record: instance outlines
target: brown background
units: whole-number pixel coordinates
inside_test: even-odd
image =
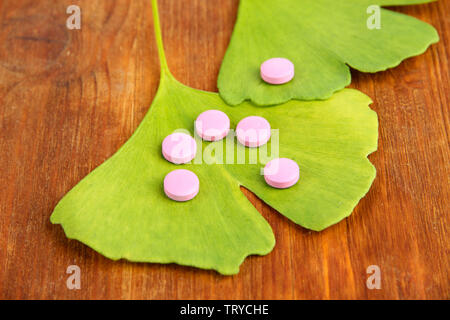
[[[104,0],[58,1],[15,0],[0,2],[0,127],[1,131],[0,254],[0,298],[9,299],[94,299],[113,298],[174,299],[217,298],[262,299],[349,298],[376,299],[449,298],[449,246],[448,242],[449,180],[449,1],[393,9],[415,16],[436,26],[442,40],[423,55],[407,60],[395,69],[375,74],[354,73],[352,86],[371,96],[376,102],[371,106],[379,114],[380,128],[379,150],[369,157],[378,170],[378,175],[369,193],[360,203],[350,218],[320,233],[307,231],[289,221],[244,190],[249,199],[270,223],[276,235],[277,245],[272,253],[264,257],[251,257],[244,262],[238,276],[224,277],[214,272],[173,265],[141,264],[108,260],[79,242],[66,239],[60,226],[50,224],[49,217],[58,200],[82,178],[111,155],[130,137],[149,107],[158,85],[159,68],[152,24],[151,4],[148,0],[108,1]],[[235,21],[238,1],[166,0],[159,3],[168,64],[177,79],[195,88],[216,91],[216,77]],[[65,28],[66,6],[75,3],[82,7],[82,29],[71,31]],[[373,264],[379,265],[382,273],[382,290],[366,289],[366,268]],[[81,290],[68,290],[66,268],[73,263],[81,267]]]

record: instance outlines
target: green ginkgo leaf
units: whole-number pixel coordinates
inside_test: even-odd
[[[406,58],[423,53],[429,45],[438,41],[438,34],[433,27],[412,17],[382,8],[378,17],[373,5],[401,5],[431,2],[424,0],[278,0],[241,0],[236,24],[219,73],[218,82],[219,93],[228,104],[235,105],[248,99],[258,105],[270,105],[283,103],[291,99],[308,100],[329,98],[332,94],[350,84],[351,78],[349,67],[365,72],[377,72],[396,66]],[[262,62],[272,57],[285,57],[295,64],[295,78],[288,83],[281,85],[269,85],[260,78],[259,69]]]
[[[366,157],[377,148],[378,125],[376,113],[369,108],[370,99],[359,91],[345,89],[326,101],[308,102],[293,101],[276,107],[261,108],[245,102],[237,108],[227,105],[218,94],[193,89],[177,82],[169,72],[164,55],[155,0],[152,1],[161,67],[161,82],[151,108],[134,134],[112,157],[93,171],[69,192],[57,205],[51,217],[51,222],[61,224],[68,238],[77,239],[109,258],[143,262],[172,263],[216,270],[223,274],[236,274],[244,258],[251,254],[268,254],[276,242],[270,226],[240,191],[240,186],[244,186],[288,218],[307,228],[321,230],[345,218],[368,190],[375,176],[375,169]],[[212,142],[200,142],[196,158],[191,164],[177,165],[167,162],[161,154],[161,143],[168,134],[180,129],[187,130],[193,135],[194,121],[199,114],[208,109],[223,110],[230,118],[233,129],[241,118],[251,115],[263,115],[271,124],[274,134],[265,148],[246,148],[236,142],[232,134],[222,141]],[[279,190],[268,186],[260,172],[263,165],[277,154],[281,157],[288,157],[298,162],[301,172],[299,183],[289,189]],[[167,173],[178,168],[190,169],[200,178],[200,191],[194,199],[186,202],[175,202],[166,197],[163,190],[163,179]]]

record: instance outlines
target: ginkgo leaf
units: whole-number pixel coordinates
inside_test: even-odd
[[[219,73],[218,82],[219,93],[228,104],[235,105],[248,99],[258,105],[270,105],[283,103],[291,99],[308,100],[329,98],[332,94],[350,84],[351,76],[348,66],[363,72],[376,72],[397,66],[404,59],[424,52],[429,45],[439,40],[436,30],[431,26],[412,17],[382,8],[378,17],[374,5],[401,5],[422,3],[431,1],[405,0],[262,0],[241,0],[236,24]],[[290,82],[280,85],[267,84],[260,77],[259,70],[261,63],[272,57],[282,57],[291,60],[295,66],[295,77]],[[375,23],[379,21],[379,29]]]
[[[251,254],[268,254],[276,242],[270,226],[240,191],[240,186],[245,186],[286,217],[307,228],[321,230],[345,218],[368,190],[375,176],[375,169],[366,157],[377,148],[378,125],[376,113],[369,108],[370,99],[358,91],[347,88],[326,101],[308,102],[293,101],[276,107],[262,108],[246,102],[236,108],[227,105],[217,93],[201,91],[185,86],[173,78],[168,69],[163,50],[156,4],[153,0],[155,27],[161,64],[161,79],[159,88],[149,111],[132,137],[109,159],[88,175],[59,202],[51,217],[51,222],[61,224],[68,238],[77,239],[109,258],[143,262],[172,263],[216,270],[223,274],[236,274],[245,257]],[[229,116],[232,129],[243,118],[252,114],[266,117],[274,130],[270,141],[265,147],[247,148],[237,143],[232,133],[224,140],[213,142],[198,141],[197,157],[190,164],[176,165],[165,160],[161,153],[161,143],[166,136],[180,129],[194,134],[194,122],[199,113],[209,109],[221,110]],[[290,189],[280,190],[268,186],[260,172],[263,165],[276,155],[294,160],[300,165],[300,181]],[[186,202],[176,202],[166,197],[163,190],[163,181],[166,174],[180,168],[191,170],[199,177],[200,191],[194,199]]]

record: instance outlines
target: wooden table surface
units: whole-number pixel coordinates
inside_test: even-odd
[[[264,204],[248,191],[243,192],[272,226],[277,240],[276,248],[268,256],[247,258],[237,276],[222,276],[214,272],[174,265],[142,264],[108,260],[81,243],[66,238],[61,227],[50,223],[49,218],[56,203],[81,179],[115,152],[133,133],[151,104],[158,85],[159,71],[150,0],[66,0],[56,1],[15,0],[0,2],[0,125],[1,135],[0,178],[0,298],[7,299],[347,299],[448,299],[450,295],[448,226],[449,208],[449,40],[450,1],[394,9],[435,25],[442,40],[420,56],[406,60],[397,68],[375,74],[353,73],[352,87],[359,89],[374,99],[373,109],[378,113],[380,124],[379,149],[369,157],[379,171],[372,188],[348,219],[320,233],[308,231],[294,224]],[[216,77],[235,22],[238,1],[161,0],[159,4],[168,63],[175,77],[194,88],[216,91]],[[83,12],[81,30],[67,30],[66,6],[77,3]],[[68,265],[78,265],[81,270],[81,290],[69,290],[66,285]],[[381,270],[381,290],[368,290],[366,268],[377,264]]]

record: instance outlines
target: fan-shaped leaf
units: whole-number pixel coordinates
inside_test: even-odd
[[[348,66],[363,72],[378,72],[396,66],[406,58],[423,53],[429,45],[438,41],[438,35],[433,27],[412,17],[385,9],[380,10],[380,29],[369,29],[366,22],[374,12],[367,10],[370,5],[416,4],[430,1],[398,0],[276,0],[241,0],[236,25],[218,77],[218,86],[221,97],[229,104],[236,105],[247,99],[258,105],[270,105],[283,103],[291,99],[308,100],[328,98],[336,91],[350,84],[351,78]],[[262,62],[273,57],[282,57],[290,59],[294,64],[296,73],[294,79],[288,83],[281,85],[266,84],[259,75],[259,67]]]

